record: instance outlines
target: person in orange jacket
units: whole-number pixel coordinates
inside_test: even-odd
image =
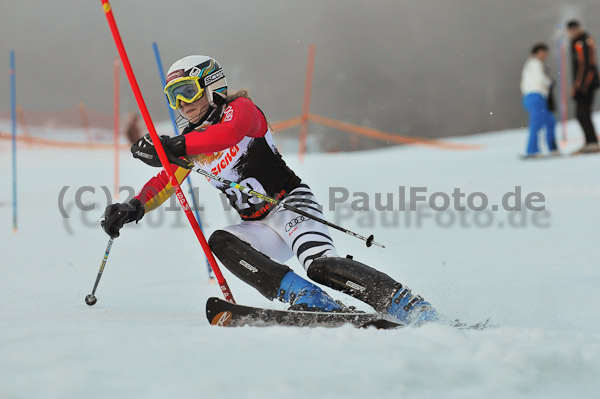
[[[592,108],[596,91],[600,85],[598,73],[595,41],[588,33],[584,31],[579,21],[572,20],[567,23],[567,33],[571,41],[571,48],[573,83],[570,93],[576,104],[576,115],[585,136],[586,144],[579,150],[575,153],[587,153],[600,152],[597,135],[591,118]]]

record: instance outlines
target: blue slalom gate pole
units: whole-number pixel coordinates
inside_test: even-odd
[[[157,64],[158,70],[163,87],[166,85],[166,80],[162,63],[158,47],[156,42],[153,42],[153,48]],[[186,180],[190,189],[191,198],[194,205],[194,210],[200,229],[203,230],[198,209],[197,204],[190,177],[188,176]],[[166,104],[172,123],[174,129],[175,135],[179,135],[179,131],[177,127],[176,120],[174,113],[168,102],[168,101],[165,95],[165,100]],[[212,269],[207,258],[206,263],[208,271],[209,280],[213,280]]]
[[[11,119],[12,141],[12,158],[13,202],[13,231],[17,233],[17,181],[16,166],[17,168],[16,159],[16,88],[15,63],[15,57],[14,50],[11,50],[10,55],[10,74],[11,96]]]

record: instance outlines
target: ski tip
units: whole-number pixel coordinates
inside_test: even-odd
[[[209,319],[211,325],[220,326],[226,326],[230,324],[233,319],[233,315],[232,312],[228,311],[223,311],[218,313],[213,317]]]
[[[226,326],[232,322],[233,316],[232,312],[225,310],[220,311],[215,314],[214,310],[212,309],[214,305],[222,301],[218,298],[214,297],[210,297],[207,301],[206,306],[206,315],[208,320],[211,325],[222,326]]]

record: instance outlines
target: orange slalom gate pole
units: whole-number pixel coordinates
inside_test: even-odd
[[[120,173],[119,146],[119,132],[120,128],[119,119],[120,115],[119,104],[119,70],[120,64],[118,59],[115,59],[113,63],[114,69],[114,192],[113,197],[118,200],[119,196],[119,177]]]
[[[173,172],[170,167],[171,165],[165,152],[157,133],[138,85],[121,38],[108,0],[101,0],[105,14],[125,71],[142,115],[148,129],[157,153],[172,186],[175,190],[178,199],[205,253],[224,296],[227,301],[235,303],[232,293],[220,270],[212,253],[196,220],[181,188]]]
[[[314,66],[315,53],[316,49],[315,45],[311,44],[309,48],[307,63],[306,77],[305,82],[303,103],[301,119],[300,139],[299,146],[299,161],[303,162],[306,146],[309,119],[310,109],[310,104],[312,85]]]
[[[86,136],[86,138],[88,142],[92,142],[92,140],[89,122],[87,115],[86,105],[82,102],[81,101],[78,105],[80,116],[82,123]]]

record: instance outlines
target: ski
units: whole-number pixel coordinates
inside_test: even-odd
[[[521,160],[529,161],[536,160],[546,160],[555,159],[568,158],[568,154],[547,154],[529,155],[519,154],[518,157]]]
[[[353,312],[346,313],[278,310],[246,306],[231,303],[211,296],[206,303],[206,315],[211,325],[231,327],[248,326],[264,327],[271,326],[320,327],[334,328],[349,324],[359,328],[374,327],[380,329],[391,329],[403,327],[403,324],[385,319],[378,314]]]
[[[570,154],[572,156],[584,155],[595,154],[600,153],[600,148],[594,148],[592,149],[587,149],[589,150],[581,149],[580,149]]]
[[[583,151],[581,149],[571,153],[549,154],[542,154],[534,156],[529,156],[521,154],[517,157],[521,160],[529,161],[532,160],[540,160],[563,159],[568,159],[575,156],[585,155],[596,154],[600,153],[600,149],[596,149]]]

